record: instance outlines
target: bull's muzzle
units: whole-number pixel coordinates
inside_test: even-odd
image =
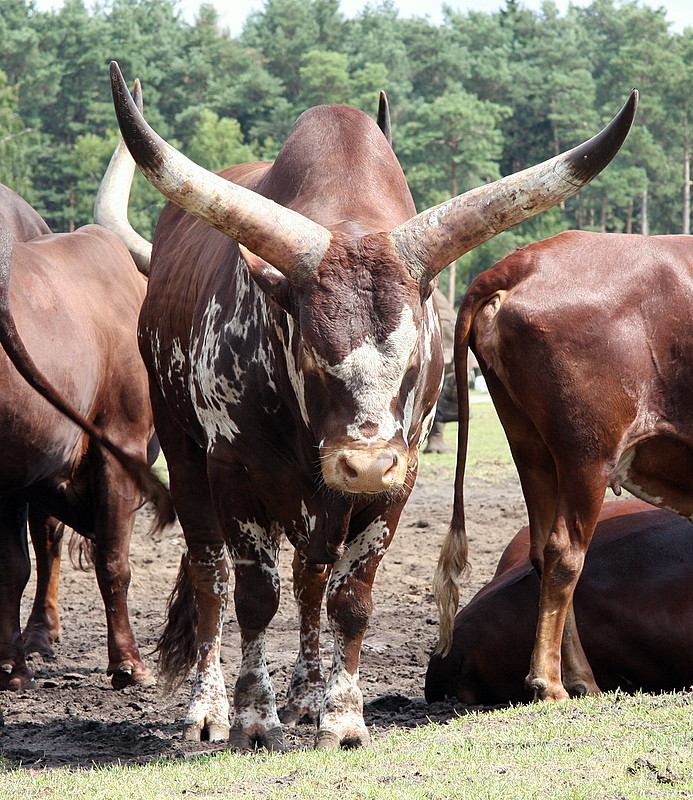
[[[391,443],[380,442],[375,444],[363,445],[359,443],[353,445],[334,448],[324,448],[321,460],[322,472],[326,485],[335,490],[357,494],[373,494],[401,489],[404,485],[406,477],[408,460],[407,455],[402,449]]]

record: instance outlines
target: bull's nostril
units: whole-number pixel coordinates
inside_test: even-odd
[[[396,453],[391,453],[391,462],[390,466],[386,467],[383,474],[385,478],[392,475],[397,469],[399,461]]]
[[[348,458],[342,458],[340,461],[340,466],[344,474],[347,479],[353,480],[357,478],[359,473],[358,470],[351,466]]]

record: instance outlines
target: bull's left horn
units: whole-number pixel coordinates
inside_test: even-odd
[[[637,107],[638,92],[634,89],[626,103],[610,123],[597,135],[580,145],[540,164],[467,192],[421,213],[394,229],[391,234],[397,249],[418,281],[428,282],[448,264],[475,247],[496,235],[567,199],[592,180],[616,155],[631,128]]]
[[[112,156],[97,193],[93,212],[94,222],[115,232],[128,249],[140,272],[148,276],[152,245],[133,229],[128,220],[128,208],[130,192],[136,165],[124,142],[121,138]],[[140,81],[136,79],[134,85],[133,98],[138,109],[142,112],[142,97]]]
[[[190,213],[234,239],[278,269],[293,283],[298,284],[317,269],[331,241],[331,235],[327,229],[304,216],[254,192],[231,182],[197,165],[163,140],[146,122],[130,96],[117,63],[113,61],[111,65],[111,83],[116,113],[124,141],[147,180],[164,195]]]

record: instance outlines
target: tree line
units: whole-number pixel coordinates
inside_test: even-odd
[[[368,6],[353,19],[344,18],[337,0],[265,0],[262,10],[249,16],[239,37],[230,36],[212,5],[201,4],[193,24],[185,23],[174,0],[111,0],[88,9],[83,0],[67,0],[58,11],[40,12],[31,0],[0,0],[0,180],[30,201],[57,232],[90,222],[95,192],[118,136],[109,87],[108,62],[117,59],[127,80],[142,79],[146,116],[157,131],[197,162],[214,171],[241,161],[273,159],[300,112],[315,104],[330,102],[353,104],[375,117],[379,90],[387,91],[392,113],[393,146],[403,166],[419,209],[431,206],[461,192],[546,159],[591,137],[615,114],[635,86],[642,97],[635,127],[616,159],[593,183],[565,204],[495,238],[461,259],[451,293],[459,297],[470,278],[517,246],[572,228],[657,234],[690,232],[691,105],[693,90],[693,29],[672,33],[664,10],[632,0],[596,0],[581,9],[570,5],[564,15],[548,0],[537,13],[512,0],[496,13],[446,10],[440,26],[424,18],[400,18],[391,0]],[[131,222],[149,237],[164,202],[139,176],[132,191]]]

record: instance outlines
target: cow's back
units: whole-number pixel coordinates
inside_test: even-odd
[[[101,418],[103,424],[121,414],[139,413],[146,396],[146,376],[137,355],[136,322],[146,285],[123,244],[111,232],[93,224],[70,234],[51,234],[14,246],[10,287],[10,304],[17,330],[34,363],[62,395],[89,419]],[[0,458],[0,489],[13,491],[49,477],[56,481],[56,470],[67,480],[83,446],[83,433],[29,386],[4,355],[0,361],[0,378],[5,389],[0,400],[4,451],[12,454],[12,463]]]

